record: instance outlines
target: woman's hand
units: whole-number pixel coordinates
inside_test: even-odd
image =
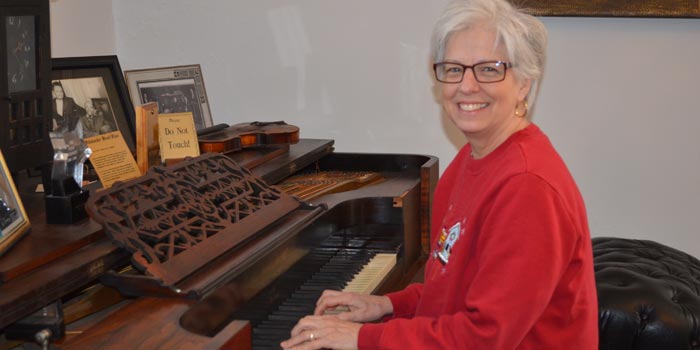
[[[284,341],[279,345],[286,350],[304,350],[325,349],[348,350],[357,350],[358,336],[362,324],[341,320],[334,315],[327,315],[325,316],[307,316],[301,319],[292,330],[290,339]]]
[[[325,290],[317,301],[314,315],[318,316],[327,313],[333,313],[341,320],[357,322],[365,322],[374,321],[384,316],[393,312],[393,306],[389,298],[385,296],[378,296],[346,292],[342,292],[330,290]]]

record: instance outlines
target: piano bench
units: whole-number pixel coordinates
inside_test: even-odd
[[[652,241],[605,237],[593,238],[593,249],[599,308],[599,350],[677,350],[700,349],[700,260],[680,251]]]

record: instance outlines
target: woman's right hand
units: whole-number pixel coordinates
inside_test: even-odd
[[[317,301],[314,315],[322,315],[325,313],[337,313],[333,310],[341,310],[336,315],[339,319],[356,322],[367,322],[374,321],[388,314],[393,313],[393,306],[390,300],[387,296],[380,296],[370,295],[348,292],[343,292],[331,290],[325,290]]]

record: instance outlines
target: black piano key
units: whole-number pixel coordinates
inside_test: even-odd
[[[280,341],[276,340],[280,337],[276,336],[275,337],[256,339],[257,341],[253,342],[253,349],[257,350],[262,349],[273,349],[280,350],[280,344],[279,346]],[[283,337],[282,339],[288,339],[288,335],[287,337]]]
[[[286,314],[274,313],[270,315],[268,315],[268,319],[270,320],[277,321],[288,321],[295,322],[299,320],[300,316],[299,314]]]
[[[259,327],[253,330],[253,334],[256,339],[268,339],[273,337],[288,336],[291,334],[285,329],[280,328],[274,329],[276,328],[263,327]]]
[[[313,306],[315,305],[308,306],[310,305],[295,305],[283,304],[278,307],[278,311],[283,311],[296,312],[300,314],[309,314],[313,312],[315,307]]]

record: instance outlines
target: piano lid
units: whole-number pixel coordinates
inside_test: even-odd
[[[293,197],[266,183],[227,157],[219,154],[206,154],[169,167],[155,167],[142,177],[126,182],[117,184],[92,196],[87,204],[87,211],[94,220],[102,224],[105,232],[117,243],[131,252],[133,265],[146,274],[157,283],[180,293],[175,285],[212,260],[253,236],[267,226],[299,207],[302,203]]]

